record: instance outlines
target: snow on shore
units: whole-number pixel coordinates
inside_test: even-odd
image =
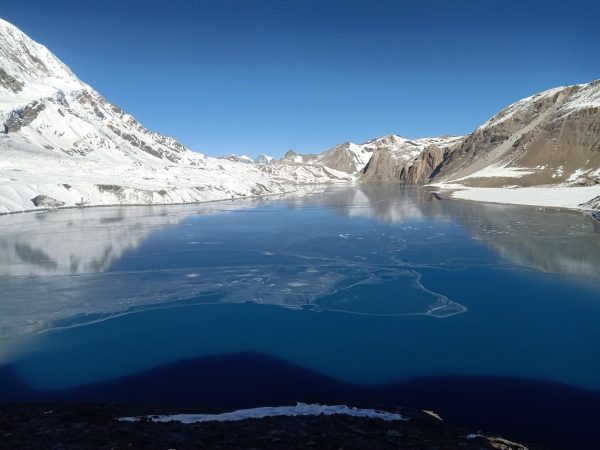
[[[14,141],[10,137],[0,136],[0,214],[61,207],[115,205],[192,203],[295,192],[302,185],[353,182],[353,176],[320,166],[301,165],[292,167],[284,165],[257,166],[213,158],[187,151],[183,154],[189,159],[189,163],[173,163],[149,158],[142,164],[133,164],[129,161],[108,161],[100,155],[93,159],[88,157],[59,155],[41,150],[35,146],[23,144],[18,146],[2,145]]]
[[[268,407],[263,407],[247,409],[243,409],[231,412],[218,414],[187,414],[163,415],[136,417],[124,417],[117,420],[122,421],[130,421],[132,422],[147,419],[155,422],[168,422],[175,421],[187,424],[215,421],[221,422],[245,420],[246,419],[258,419],[277,416],[312,416],[342,414],[350,416],[384,420],[386,421],[409,420],[400,414],[371,409],[364,409],[342,405],[327,405],[298,403],[294,406]]]
[[[445,190],[452,190],[451,197],[459,199],[497,203],[576,209],[595,209],[588,204],[600,196],[600,185],[590,186],[553,186],[531,187],[503,187],[499,188],[467,187],[462,185],[449,183],[439,183],[430,185]]]
[[[158,204],[191,203],[294,192],[298,185],[346,182],[355,179],[352,175],[319,166],[302,165],[291,167],[277,165],[255,164],[247,157],[239,157],[235,160],[213,158],[191,151],[173,138],[151,131],[76,77],[74,73],[44,46],[34,41],[16,27],[0,19],[0,150],[0,214],[62,207],[128,204]]]

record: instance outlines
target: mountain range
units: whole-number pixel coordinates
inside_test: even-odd
[[[400,182],[414,184],[445,183],[463,187],[552,186],[592,186],[600,184],[600,80],[589,83],[551,89],[516,102],[500,112],[468,135],[409,140],[394,134],[360,144],[348,142],[340,144],[321,154],[303,156],[289,151],[281,161],[294,162],[315,162],[349,173],[358,173],[359,180],[371,182]]]
[[[35,42],[14,26],[0,19],[0,124],[0,155],[0,213],[64,206],[116,204],[184,203],[288,192],[295,190],[298,184],[351,181],[351,176],[328,168],[309,165],[294,167],[282,165],[265,171],[261,167],[224,159],[212,158],[190,150],[173,138],[150,131],[121,109],[107,100],[91,87],[80,80],[45,47]]]
[[[591,209],[600,209],[600,81],[551,89],[521,100],[507,107],[468,135],[409,139],[394,134],[359,143],[345,142],[323,152],[300,154],[290,149],[280,160],[262,154],[254,160],[244,155],[213,158],[190,150],[173,138],[151,131],[81,80],[43,45],[35,42],[13,25],[0,19],[0,133],[0,213],[6,213],[58,207],[117,204],[159,204],[195,202],[292,192],[301,184],[342,183],[351,182],[425,184],[448,191],[457,198]]]

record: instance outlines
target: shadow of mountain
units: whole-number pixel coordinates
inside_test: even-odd
[[[105,402],[145,405],[157,405],[161,408],[191,406],[225,409],[271,405],[291,404],[295,402],[348,403],[380,407],[395,405],[436,411],[448,422],[455,425],[495,432],[520,440],[540,443],[549,448],[600,448],[600,439],[595,430],[600,420],[600,393],[541,380],[488,377],[439,376],[372,386],[348,384],[269,356],[255,353],[241,353],[206,357],[183,361],[122,378],[66,390],[49,392],[32,390],[21,382],[8,366],[0,369],[0,397],[2,401],[29,402],[66,401]]]

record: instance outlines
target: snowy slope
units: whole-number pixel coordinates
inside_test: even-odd
[[[271,156],[263,154],[258,155],[257,157],[253,159],[249,156],[244,154],[242,155],[233,154],[223,157],[223,159],[227,159],[233,161],[240,162],[248,164],[269,164],[274,161],[274,158]]]
[[[239,162],[247,164],[253,164],[254,160],[248,156],[246,155],[242,155],[232,154],[222,158],[232,161]]]
[[[284,168],[279,174],[263,170],[263,166],[207,157],[191,151],[174,139],[148,130],[128,114],[109,102],[91,87],[81,81],[45,47],[35,42],[11,24],[0,19],[0,132],[5,131],[0,136],[0,213],[59,206],[118,204],[176,203],[193,202],[293,191],[297,182],[286,179],[290,168]],[[331,171],[301,169],[296,178],[303,183],[319,183],[350,181],[351,177]]]

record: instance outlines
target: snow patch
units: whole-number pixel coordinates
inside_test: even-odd
[[[561,177],[564,175],[564,167],[565,166],[561,165],[555,171],[552,176],[552,178]]]
[[[132,422],[143,420],[149,420],[153,422],[170,422],[174,421],[189,424],[216,421],[219,422],[238,421],[248,419],[259,419],[268,417],[283,416],[307,416],[334,415],[338,414],[356,417],[361,417],[386,421],[409,420],[398,414],[385,411],[352,407],[345,405],[327,405],[298,403],[294,406],[268,407],[263,407],[247,409],[243,409],[231,412],[218,414],[187,414],[165,415],[156,415],[137,417],[126,417],[120,418],[117,420]]]
[[[470,178],[517,178],[534,173],[535,169],[531,168],[509,167],[506,165],[490,165],[481,170],[474,173],[458,179],[456,181],[464,180]]]
[[[443,421],[443,419],[438,414],[433,411],[427,410],[423,410],[421,411],[441,421]]]
[[[583,170],[585,169],[577,169],[570,175],[566,181],[569,182],[574,182],[576,181],[588,173],[592,169]]]

